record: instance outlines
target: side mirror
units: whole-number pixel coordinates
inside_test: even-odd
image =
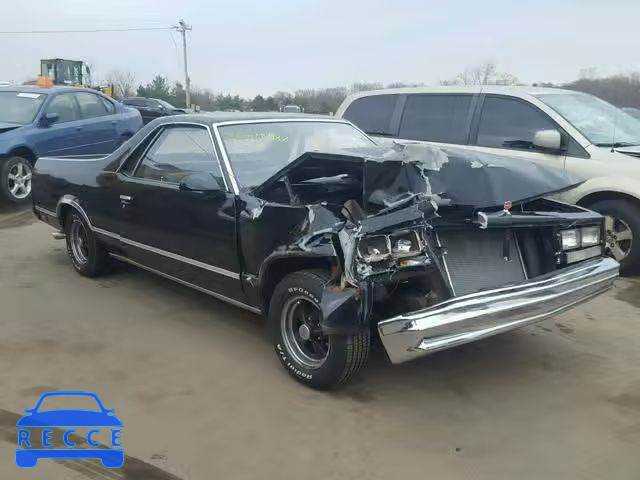
[[[533,146],[541,149],[546,150],[557,152],[561,151],[561,147],[562,140],[560,132],[556,130],[538,130],[534,135],[532,143],[533,143]]]
[[[50,112],[45,114],[43,118],[43,122],[42,122],[44,126],[48,126],[53,124],[59,120],[59,114],[55,112]]]
[[[215,177],[209,173],[194,173],[183,177],[179,184],[179,189],[183,191],[202,192],[206,192],[210,193],[223,191]]]

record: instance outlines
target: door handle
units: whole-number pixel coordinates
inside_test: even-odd
[[[133,202],[133,197],[129,195],[120,195],[120,199],[122,207],[123,208],[129,205]]]
[[[80,131],[84,129],[83,128],[82,126],[77,126],[76,129],[76,131]]]
[[[116,120],[112,120],[111,123],[112,125],[116,125],[117,123],[117,121]]]

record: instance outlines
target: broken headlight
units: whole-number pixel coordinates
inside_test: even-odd
[[[418,255],[422,252],[423,248],[422,242],[418,233],[414,231],[406,231],[388,235],[384,235],[365,237],[360,240],[358,246],[358,255],[361,260],[367,263],[373,263],[378,262],[392,258],[396,259],[410,257]]]
[[[411,231],[390,236],[391,248],[392,257],[401,258],[418,255],[422,250],[422,243],[416,231]]]
[[[389,237],[385,235],[381,235],[379,236],[374,236],[362,238],[358,244],[358,254],[359,258],[368,263],[375,263],[389,258],[391,254],[391,246]]]

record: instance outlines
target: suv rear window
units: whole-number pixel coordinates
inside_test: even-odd
[[[342,116],[356,125],[365,132],[369,134],[395,135],[391,128],[391,123],[393,115],[398,99],[399,95],[394,94],[388,95],[376,95],[359,98],[353,101],[347,108]]]
[[[399,136],[404,139],[459,144],[467,144],[467,123],[472,99],[472,95],[455,95],[429,94],[419,95],[408,95],[401,122]]]

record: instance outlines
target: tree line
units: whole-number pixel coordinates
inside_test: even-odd
[[[347,95],[355,92],[391,88],[422,86],[422,83],[395,82],[386,84],[375,82],[357,82],[346,87],[342,86],[326,88],[299,89],[292,92],[280,91],[268,96],[259,94],[251,98],[244,98],[237,95],[217,93],[209,89],[193,86],[191,94],[191,103],[199,106],[202,111],[276,111],[287,105],[298,105],[308,113],[326,114],[335,112]],[[563,84],[545,83],[533,84],[540,86],[566,88],[593,94],[617,106],[640,108],[640,73],[636,73],[606,77],[599,77],[593,68],[581,70],[578,80]],[[147,84],[138,84],[131,72],[115,71],[106,78],[106,82],[115,86],[115,97],[139,96],[162,99],[176,106],[184,107],[186,95],[183,84],[177,81],[172,82],[164,75],[157,75]],[[477,66],[468,68],[453,78],[441,81],[440,85],[524,85],[517,77],[509,73],[499,71],[494,63],[488,62]]]

